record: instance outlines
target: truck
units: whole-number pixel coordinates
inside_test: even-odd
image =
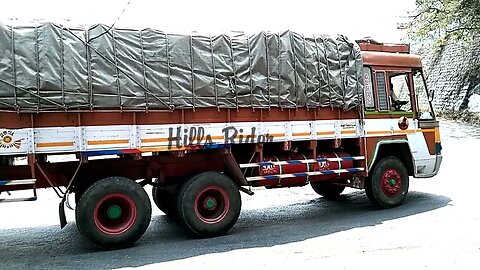
[[[194,237],[213,237],[225,234],[236,223],[241,211],[241,192],[253,195],[256,186],[270,189],[310,185],[316,193],[328,199],[337,199],[346,187],[363,189],[373,205],[379,208],[391,208],[402,204],[408,193],[410,177],[427,178],[436,176],[442,161],[439,123],[432,108],[420,57],[411,53],[408,44],[383,44],[370,39],[351,41],[343,36],[308,36],[295,32],[224,33],[212,36],[195,33],[187,35],[165,33],[154,29],[120,29],[97,25],[87,28],[70,28],[50,23],[24,27],[0,25],[0,202],[37,200],[37,189],[50,188],[59,196],[59,215],[61,228],[66,225],[65,206],[75,211],[76,226],[83,237],[97,247],[111,249],[128,247],[142,237],[150,223],[152,206],[145,188],[150,185],[154,205]],[[20,190],[31,190],[33,195],[27,198],[13,198],[8,195]]]

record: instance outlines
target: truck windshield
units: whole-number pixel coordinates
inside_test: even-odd
[[[420,120],[434,120],[434,115],[432,107],[428,97],[426,86],[421,70],[413,70],[413,79],[417,106],[417,118]]]

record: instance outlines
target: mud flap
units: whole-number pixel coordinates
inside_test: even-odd
[[[65,212],[64,205],[65,199],[66,197],[64,196],[61,201],[59,205],[59,216],[61,229],[62,229],[66,226],[67,222]]]

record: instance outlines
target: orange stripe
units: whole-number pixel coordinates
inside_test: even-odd
[[[317,135],[333,135],[336,133],[332,131],[322,131],[320,132],[316,132]]]
[[[356,130],[343,130],[342,129],[341,134],[356,134]]]
[[[159,147],[144,147],[137,149],[140,150],[142,152],[150,152],[165,151],[172,150],[170,151],[180,150],[184,150],[187,148],[183,147],[178,148],[176,147],[161,146]]]
[[[268,136],[279,137],[285,137],[285,134],[283,133],[272,133],[267,135],[270,135]]]
[[[141,142],[144,143],[152,143],[161,142],[165,142],[169,141],[169,138],[148,138],[146,139],[142,139]]]
[[[438,127],[436,127],[435,130],[435,142],[438,143],[441,141],[440,136],[440,132]]]
[[[86,143],[89,145],[97,145],[114,144],[128,144],[129,142],[129,140],[121,139],[123,140],[107,140],[89,141]]]
[[[38,143],[35,145],[39,148],[46,147],[64,147],[73,146],[74,144],[74,142],[51,142],[49,143]]]
[[[392,131],[368,131],[367,134],[378,134],[376,135],[381,134],[389,134],[390,136],[391,132]]]
[[[415,130],[394,130],[394,134],[408,134],[415,133]]]
[[[292,133],[293,136],[309,136],[312,134],[309,132],[302,132],[298,133]]]

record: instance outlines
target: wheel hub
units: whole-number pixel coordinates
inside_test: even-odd
[[[119,235],[129,230],[135,222],[137,217],[137,211],[135,203],[132,198],[125,194],[119,193],[112,193],[103,197],[96,203],[93,215],[95,226],[102,232],[108,235]]]
[[[122,214],[122,210],[120,206],[116,205],[112,205],[108,207],[107,214],[108,218],[114,220],[120,218]]]
[[[204,205],[205,209],[210,210],[214,210],[216,208],[217,204],[217,202],[215,198],[209,197],[205,200]]]
[[[402,185],[401,176],[399,172],[395,169],[390,169],[385,171],[382,177],[381,188],[383,193],[389,197],[394,197],[400,194],[402,190]]]
[[[396,182],[396,180],[392,178],[392,179],[389,180],[389,184],[391,187],[395,186]]]
[[[208,186],[202,190],[198,193],[195,199],[195,212],[198,218],[203,222],[209,224],[214,224],[219,222],[223,220],[227,214],[229,210],[230,201],[226,192],[222,188],[215,186]]]

